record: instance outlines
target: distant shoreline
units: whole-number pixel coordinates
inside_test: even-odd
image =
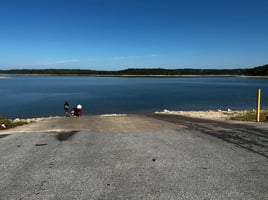
[[[238,68],[228,69],[208,68],[210,69],[202,68],[179,68],[175,69],[161,68],[130,68],[119,70],[104,70],[82,69],[60,69],[54,68],[46,69],[48,68],[40,69],[18,69],[0,70],[0,74],[7,75],[5,74],[24,75],[56,75],[63,76],[67,75],[72,76],[76,75],[85,76],[123,77],[166,77],[203,76],[243,76],[256,77],[254,76],[263,77],[268,77],[268,64],[262,66],[251,68]]]
[[[27,73],[23,74],[9,74],[10,76],[14,75],[13,76],[19,75],[17,76],[64,76],[69,77],[73,76],[80,77],[114,77],[133,78],[175,78],[186,77],[184,78],[190,77],[188,78],[197,77],[201,77],[199,78],[206,77],[220,77],[218,78],[225,77],[231,77],[250,78],[268,78],[268,76],[259,76],[241,75],[227,75],[229,74],[223,75],[216,74],[204,75],[193,74],[191,75],[157,75],[151,74],[147,75],[127,75],[129,74],[121,75],[108,75],[90,74],[48,74],[41,74],[35,73],[37,74],[30,74]],[[8,78],[10,77],[6,76],[0,75],[0,78]]]
[[[240,77],[240,75],[216,75],[218,74],[212,75],[200,75],[196,74],[188,75],[157,75],[151,74],[147,75],[127,75],[129,74],[121,75],[107,75],[91,74],[85,75],[87,74],[37,74],[39,73],[34,74],[30,74],[24,73],[26,74],[10,74],[8,75],[29,76],[68,76],[73,76],[95,77],[131,77],[129,78],[136,77]],[[0,76],[0,78],[9,78],[6,76]]]
[[[159,77],[168,76],[166,77],[195,76],[226,76],[247,75],[247,69],[194,69],[190,68],[176,69],[152,68],[129,68],[122,70],[111,70],[113,71],[105,70],[101,70],[79,69],[22,69],[4,70],[0,70],[0,74],[7,75],[5,74],[24,75],[51,75],[68,76],[68,75],[72,76],[76,75],[85,76],[106,76],[111,77],[109,76],[128,77],[150,77],[154,76]]]

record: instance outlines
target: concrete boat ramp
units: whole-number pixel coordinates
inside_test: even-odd
[[[268,199],[268,124],[263,124],[206,120],[178,116],[154,115],[124,115],[86,116],[74,118],[49,118],[13,129],[0,132],[0,199],[118,199],[164,199],[200,199],[204,200],[227,199],[259,200]]]

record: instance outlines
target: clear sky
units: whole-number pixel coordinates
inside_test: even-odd
[[[268,63],[268,0],[0,0],[0,69],[27,68],[72,68],[104,70],[116,70],[128,68],[228,68],[243,68],[259,66]]]

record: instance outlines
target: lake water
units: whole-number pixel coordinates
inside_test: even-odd
[[[233,110],[239,109],[255,109],[256,105],[256,94],[257,88],[262,88],[262,108],[268,108],[268,79],[247,78],[233,77],[190,77],[168,78],[134,78],[112,77],[50,76],[11,76],[8,78],[0,78],[0,115],[12,118],[19,117],[24,118],[29,117],[52,116],[64,115],[63,104],[67,100],[73,108],[78,104],[83,105],[83,114],[88,115],[115,113],[149,113],[166,109],[171,110],[213,110],[218,109],[225,110],[229,108]]]

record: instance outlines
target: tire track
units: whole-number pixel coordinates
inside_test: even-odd
[[[240,148],[243,148],[260,155],[268,159],[268,135],[267,131],[249,125],[243,124],[234,124],[226,122],[216,121],[204,119],[199,119],[182,116],[176,115],[167,115],[155,114],[150,116],[151,117],[177,124],[183,125],[191,129],[196,130],[202,133],[210,136],[215,137],[224,141],[235,145]]]

